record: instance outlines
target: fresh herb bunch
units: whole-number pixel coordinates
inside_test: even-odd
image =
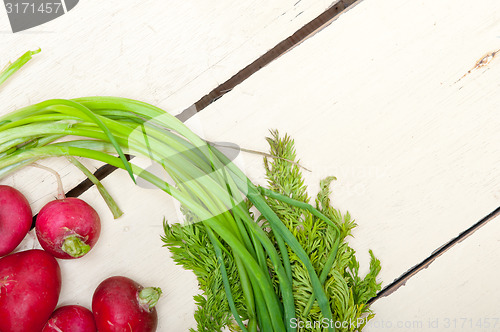
[[[315,200],[316,208],[338,226],[340,230],[340,244],[336,253],[334,263],[327,276],[325,286],[325,291],[329,297],[333,315],[333,321],[340,322],[357,322],[364,314],[368,315],[363,324],[355,324],[356,328],[346,328],[341,331],[361,330],[367,320],[373,317],[373,313],[365,303],[374,296],[381,287],[381,283],[377,283],[376,278],[381,269],[380,262],[370,250],[371,260],[369,273],[363,279],[359,277],[359,264],[356,259],[355,252],[345,240],[356,225],[347,212],[344,216],[330,205],[330,185],[335,177],[328,177],[320,182],[320,190]],[[323,220],[304,210],[272,198],[267,198],[267,202],[298,240],[310,258],[317,273],[321,273],[327,264],[330,252],[334,250],[336,241],[335,230]],[[309,203],[306,186],[299,167],[295,164],[290,163],[285,160],[296,161],[296,154],[293,140],[287,135],[280,139],[277,131],[272,131],[272,137],[267,139],[270,146],[270,154],[281,158],[274,158],[270,161],[264,157],[264,162],[269,189],[286,196],[305,203]],[[297,319],[306,322],[315,322],[322,321],[323,317],[317,305],[311,305],[312,287],[308,274],[300,260],[287,246],[292,267],[293,285]],[[269,232],[270,237],[274,236]]]
[[[333,227],[307,210],[271,197],[266,198],[267,203],[292,233],[307,253],[318,275],[326,268],[330,267],[324,281],[324,289],[329,299],[334,322],[357,322],[340,331],[360,331],[374,315],[366,303],[381,287],[376,278],[380,270],[380,263],[370,250],[371,259],[370,270],[364,278],[359,277],[359,264],[356,259],[355,252],[345,240],[356,225],[347,212],[344,216],[330,205],[330,184],[336,178],[328,177],[320,182],[320,190],[315,200],[316,209],[335,223],[337,229]],[[195,316],[198,331],[219,331],[225,327],[233,331],[241,329],[234,323],[225,292],[220,291],[224,288],[219,260],[205,228],[192,214],[184,209],[187,225],[175,224],[171,226],[164,222],[165,235],[162,239],[173,254],[173,260],[196,274],[202,294],[194,297],[198,306]],[[307,189],[297,161],[293,140],[287,135],[280,137],[277,131],[272,131],[268,141],[272,158],[264,157],[264,163],[269,189],[300,202],[309,203]],[[290,263],[296,319],[305,322],[321,322],[323,317],[320,309],[313,299],[313,289],[309,274],[301,261],[290,247],[285,244]],[[224,245],[223,264],[227,273],[236,309],[242,320],[247,319],[245,302],[236,265],[229,246]],[[263,215],[256,218],[252,215],[274,244],[278,252],[282,249]],[[272,264],[267,262],[276,294],[280,293],[279,280],[273,271]],[[321,331],[322,327],[312,327],[305,325],[297,331]],[[252,206],[248,201],[246,207],[249,211]]]
[[[178,261],[193,269],[204,281],[200,282],[206,297],[197,297],[200,307],[196,317],[205,324],[205,330],[214,331],[221,325],[239,329],[245,332],[295,332],[298,328],[292,325],[292,320],[315,314],[333,322],[336,317],[356,317],[363,314],[364,304],[378,286],[375,279],[380,264],[372,257],[371,273],[362,280],[358,275],[358,265],[344,240],[354,225],[333,211],[320,195],[318,209],[304,201],[280,193],[280,189],[271,190],[253,184],[244,173],[214,146],[194,133],[180,121],[160,108],[140,101],[117,97],[101,97],[69,99],[52,99],[22,108],[0,117],[0,178],[41,159],[52,157],[84,157],[104,162],[127,171],[135,182],[134,174],[149,182],[177,200],[189,210],[188,217],[194,223],[192,230],[165,226],[165,240],[184,250],[189,242],[189,250],[177,251]],[[125,154],[144,156],[161,165],[170,177],[169,182],[129,162]],[[316,230],[316,234],[299,231],[291,221],[277,216],[286,214],[278,201],[289,208],[293,207],[302,211],[296,222],[302,222],[302,227]],[[27,52],[0,74],[0,84],[31,58],[36,52]],[[282,155],[292,157],[293,145],[286,144],[275,135],[277,159]],[[318,234],[332,239],[321,243],[327,253],[318,253],[316,242],[300,244]],[[298,173],[291,168],[295,185],[303,183]],[[299,292],[301,286],[313,288],[306,303],[307,291]],[[259,219],[249,212],[249,204],[258,211]],[[330,325],[324,329],[333,332],[337,328]],[[269,180],[279,187],[281,180]],[[339,217],[333,222],[326,214]],[[321,195],[328,196],[329,190],[325,189]],[[280,186],[287,188],[288,182],[283,182]],[[282,158],[293,164],[293,160]],[[184,253],[191,252],[195,257]]]
[[[194,316],[197,322],[197,331],[219,331],[227,326],[231,331],[242,331],[234,321],[224,290],[223,279],[216,253],[207,233],[205,226],[200,222],[186,209],[181,209],[185,217],[186,225],[176,224],[170,225],[164,220],[165,236],[162,236],[162,240],[172,253],[173,259],[185,268],[194,272],[197,277],[199,286],[203,293],[194,297],[197,307]],[[234,259],[229,252],[224,251],[222,255],[224,264],[228,277],[236,308],[242,320],[248,319],[239,276]]]

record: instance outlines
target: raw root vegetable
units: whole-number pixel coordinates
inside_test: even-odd
[[[61,288],[61,277],[59,265],[54,257],[45,251],[35,249],[9,255],[0,259],[0,332],[40,332],[44,326],[57,304]]]
[[[333,285],[334,295],[330,291],[332,286],[328,281],[331,275],[338,281],[335,270],[341,262],[337,254],[343,251],[345,232],[335,213],[321,210],[320,206],[313,206],[306,200],[291,197],[276,188],[269,190],[253,184],[242,171],[214,146],[194,133],[179,120],[161,109],[140,101],[114,97],[89,97],[68,100],[58,99],[49,100],[17,110],[0,118],[0,178],[43,158],[68,156],[90,158],[126,170],[134,182],[134,173],[175,198],[206,233],[206,243],[212,246],[220,273],[220,277],[229,308],[239,329],[245,332],[269,331],[284,332],[297,331],[288,322],[297,317],[297,311],[307,315],[311,312],[329,321],[334,321],[340,305],[347,312],[362,313],[357,309],[366,307],[366,302],[380,286],[375,279],[380,264],[372,255],[371,274],[359,306],[343,294],[354,294],[344,283],[340,285],[343,293],[338,293],[338,285]],[[315,251],[305,246],[295,228],[288,228],[283,217],[276,208],[282,203],[291,206],[294,211],[303,210],[329,227],[328,237],[332,240],[327,249],[324,265],[315,264],[317,257],[309,254]],[[144,156],[161,165],[169,175],[169,179],[163,179],[129,162],[125,154]],[[293,266],[300,266],[302,279],[311,283],[297,299]],[[231,283],[236,281],[228,274],[228,268],[238,274],[241,293],[233,293]],[[266,224],[264,230],[249,210],[249,205],[255,207]],[[357,261],[348,260],[355,275],[354,284],[359,285]],[[229,255],[234,258],[234,267],[225,267],[225,258]],[[332,332],[336,329],[329,325],[326,330]],[[243,304],[244,312],[238,310]]]
[[[310,296],[325,319],[333,319],[332,308],[319,275],[329,271],[332,265],[326,265],[316,272],[313,262],[292,232],[283,223],[264,198],[272,193],[254,185],[239,168],[218,150],[199,137],[177,119],[159,108],[139,101],[113,97],[90,97],[70,100],[48,100],[10,113],[0,118],[0,178],[43,158],[72,156],[94,159],[128,171],[132,179],[135,173],[177,200],[187,209],[206,227],[210,242],[216,251],[226,294],[235,321],[243,331],[255,332],[267,328],[278,332],[294,330],[286,323],[294,318],[296,309],[292,284],[292,273],[287,244],[294,256],[302,262],[311,285]],[[235,260],[242,287],[248,320],[247,329],[236,309],[221,254],[225,249],[223,243],[227,244]],[[145,156],[162,165],[174,184],[130,163],[124,153]],[[339,239],[340,231],[338,225],[309,204],[292,200],[280,195],[274,197],[307,209],[333,227],[334,237]],[[267,221],[272,237],[259,226],[249,212],[246,203],[247,198]],[[277,278],[278,290],[271,279],[270,272]],[[333,257],[338,248],[331,248],[329,255]],[[23,141],[22,146],[15,138]]]
[[[76,305],[66,305],[68,306],[63,306],[54,311],[41,332],[97,332],[97,330],[92,312],[88,309],[82,306]]]
[[[340,242],[340,226],[309,204],[278,195],[254,185],[239,168],[218,150],[199,137],[177,119],[159,108],[139,101],[113,97],[90,97],[70,100],[48,100],[10,113],[0,118],[0,178],[43,158],[72,156],[94,159],[128,171],[132,178],[136,174],[159,188],[180,202],[205,228],[216,253],[229,306],[236,322],[243,331],[254,332],[267,329],[278,332],[294,330],[287,323],[296,316],[290,257],[288,250],[300,261],[311,284],[310,298],[325,319],[333,320],[333,310],[325,290],[325,284],[319,276],[329,272],[335,261],[336,247],[330,248],[328,255],[334,259],[317,271],[305,249],[294,235],[267,203],[265,196],[270,196],[309,211],[332,227],[337,246]],[[222,255],[225,243],[233,254],[241,282],[248,323],[244,324],[240,315],[236,309]],[[174,184],[130,163],[124,153],[145,156],[162,165]],[[263,230],[249,212],[246,201],[250,201],[268,222],[269,232]],[[270,273],[278,280],[274,283],[271,279]]]
[[[114,276],[103,281],[95,290],[92,301],[92,309],[96,322],[97,327],[99,332],[116,332],[120,331],[151,332],[156,331],[157,325],[157,315],[155,306],[161,294],[161,289],[152,287],[144,288],[134,281],[126,277],[120,276]]]
[[[57,199],[46,204],[40,211],[36,220],[36,232],[39,242],[43,248],[57,258],[64,259],[72,259],[84,256],[96,243],[99,237],[101,228],[100,218],[97,213],[92,207],[82,200],[78,198],[69,198],[65,197],[61,179],[58,173],[51,169],[42,165],[34,164],[33,166],[44,169],[52,173],[56,176],[58,184],[58,192]]]
[[[0,185],[0,257],[10,253],[19,245],[30,229],[32,222],[32,214],[31,209],[27,200],[18,190],[9,186]]]
[[[90,251],[90,250],[96,243],[99,237],[101,228],[100,219],[96,211],[89,205],[81,199],[70,197],[49,202],[40,211],[37,217],[36,224],[36,231],[37,237],[42,247],[48,252],[57,258],[66,259],[72,259],[81,257]]]

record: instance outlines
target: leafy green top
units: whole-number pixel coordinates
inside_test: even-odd
[[[336,224],[341,233],[338,239],[336,229],[308,211],[272,198],[267,198],[267,203],[297,239],[310,258],[316,272],[319,276],[325,267],[331,266],[324,281],[324,289],[330,301],[334,321],[347,322],[366,317],[362,324],[341,329],[341,331],[360,331],[369,319],[374,315],[366,304],[382,286],[375,280],[380,270],[380,263],[370,250],[371,259],[370,270],[364,278],[359,277],[359,264],[355,256],[355,252],[345,240],[356,225],[347,212],[344,216],[330,205],[330,184],[336,178],[328,177],[320,182],[320,190],[315,200],[316,208]],[[173,260],[196,274],[202,294],[195,296],[195,300],[198,307],[195,316],[198,331],[219,331],[226,326],[233,331],[241,330],[235,323],[223,288],[223,277],[215,250],[204,225],[196,220],[188,211],[183,210],[189,225],[175,224],[171,226],[164,222],[165,235],[162,239],[173,254]],[[277,131],[273,131],[267,140],[270,146],[270,154],[278,158],[264,158],[268,187],[273,191],[301,202],[308,203],[309,199],[306,186],[296,159],[294,141],[287,135],[281,138]],[[308,272],[296,254],[286,245],[292,273],[293,296],[295,304],[295,315],[298,320],[316,322],[322,320],[321,310],[313,300],[313,290]],[[236,309],[242,320],[248,319],[245,301],[235,260],[228,246],[222,254]],[[279,253],[280,248],[274,234],[270,232],[266,219],[252,215],[259,223],[274,244]],[[280,291],[278,279],[274,273],[270,261],[268,264],[275,291],[278,295]],[[321,331],[321,327],[306,327],[297,329],[301,331]],[[328,263],[331,254],[333,259],[333,265]],[[251,209],[251,204],[247,202],[247,209]]]

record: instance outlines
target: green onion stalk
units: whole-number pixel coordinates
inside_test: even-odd
[[[253,184],[238,167],[216,148],[195,134],[178,119],[159,108],[140,101],[115,97],[87,97],[67,100],[59,99],[47,100],[12,112],[0,118],[0,179],[21,168],[48,157],[65,157],[74,162],[74,157],[89,158],[109,164],[127,171],[133,180],[135,175],[151,183],[177,200],[202,222],[213,245],[219,262],[228,303],[235,320],[243,331],[296,331],[290,323],[295,314],[290,263],[285,245],[290,247],[307,269],[313,288],[313,296],[309,302],[308,309],[316,300],[324,318],[332,319],[331,307],[324,290],[325,279],[333,264],[337,248],[332,249],[331,258],[319,277],[309,257],[298,241],[269,206],[266,197],[280,200],[311,212],[335,228],[340,239],[338,226],[310,205],[292,199]],[[221,253],[227,248],[232,251],[240,278],[247,311],[248,322],[243,323],[235,307]],[[161,165],[169,175],[170,179],[163,179],[127,161],[126,154],[144,156]],[[266,233],[251,217],[245,202],[247,198],[268,222],[276,240],[278,249]],[[279,281],[279,290],[274,289],[269,273],[274,273]],[[10,76],[27,61],[13,63],[17,68],[6,69]]]

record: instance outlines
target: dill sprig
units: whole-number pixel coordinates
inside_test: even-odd
[[[337,229],[308,211],[274,198],[266,198],[267,203],[302,246],[318,275],[327,269],[323,287],[330,303],[334,321],[345,322],[361,322],[357,318],[365,318],[362,324],[349,325],[339,331],[360,331],[369,319],[374,315],[366,303],[381,287],[376,278],[380,270],[380,263],[370,250],[371,261],[369,273],[362,279],[359,275],[359,264],[355,256],[355,252],[345,240],[357,225],[348,213],[343,214],[331,206],[330,197],[331,193],[330,186],[335,177],[324,178],[320,183],[320,190],[315,199],[315,207],[336,225]],[[164,223],[165,234],[162,239],[171,252],[175,262],[195,273],[202,293],[193,297],[198,307],[195,313],[197,324],[197,331],[220,331],[224,328],[228,328],[232,331],[241,331],[233,316],[224,290],[223,277],[215,250],[204,225],[186,209],[182,209],[186,219],[186,225]],[[277,193],[299,202],[308,203],[310,200],[297,158],[293,140],[287,135],[280,137],[278,131],[271,131],[271,137],[267,138],[270,148],[269,154],[278,158],[264,157],[264,165],[269,189]],[[295,316],[298,320],[314,322],[323,321],[322,313],[313,296],[313,288],[307,269],[297,255],[286,243],[281,248],[267,221],[261,216],[256,217],[250,211],[252,204],[246,201],[246,209],[266,233],[278,252],[285,249],[290,262],[293,296],[295,304]],[[217,238],[224,247],[222,259],[230,286],[235,307],[242,321],[248,319],[246,305],[236,263],[230,248],[221,238]],[[269,272],[276,294],[280,295],[279,279],[275,273],[270,260],[268,259]],[[300,331],[321,331],[323,327],[305,327],[296,329]],[[329,262],[330,254],[335,260]]]
[[[182,265],[185,269],[192,270],[197,277],[199,286],[202,293],[194,296],[197,307],[194,316],[197,322],[197,331],[219,331],[227,326],[232,331],[241,331],[235,323],[224,291],[223,280],[215,250],[210,240],[205,227],[189,210],[182,208],[182,212],[185,217],[185,225],[178,224],[169,225],[167,221],[163,222],[165,235],[161,239],[171,252],[174,260],[178,265]],[[231,289],[237,310],[243,320],[247,318],[242,289],[240,285],[239,276],[233,256],[224,251],[222,254],[225,267],[230,281]]]
[[[315,207],[309,204],[305,185],[296,163],[293,142],[286,135],[284,140],[274,131],[270,141],[272,158],[282,162],[266,162],[271,190],[254,185],[223,153],[200,138],[174,117],[159,108],[139,101],[115,97],[89,97],[70,100],[52,99],[14,111],[0,118],[0,178],[42,158],[62,156],[83,157],[101,161],[128,171],[134,183],[134,173],[175,198],[191,212],[184,211],[188,225],[165,225],[164,244],[171,249],[176,262],[194,271],[198,278],[202,294],[194,298],[199,305],[195,315],[199,331],[217,331],[224,327],[245,332],[296,332],[297,328],[291,325],[293,319],[319,320],[322,316],[328,320],[347,321],[365,314],[372,316],[365,303],[380,286],[375,280],[381,266],[372,253],[371,272],[363,278],[359,277],[359,265],[345,239],[355,225],[348,215],[343,216],[329,206],[329,178],[324,181]],[[175,184],[170,183],[127,161],[124,152],[143,155],[162,165]],[[0,83],[25,64],[36,51],[27,53],[0,74]],[[262,216],[257,219],[249,213],[249,201]],[[79,137],[75,139],[58,140],[66,136]],[[338,329],[329,325],[326,330],[333,332]]]
[[[373,317],[373,313],[366,304],[368,300],[374,296],[381,287],[381,283],[377,283],[376,278],[380,270],[380,263],[370,250],[371,261],[369,273],[362,279],[359,275],[359,264],[355,256],[355,251],[345,241],[357,225],[348,212],[344,215],[330,205],[330,184],[336,177],[327,177],[320,182],[320,190],[315,200],[316,208],[338,226],[340,230],[340,242],[333,265],[323,286],[329,299],[333,314],[333,320],[340,322],[358,322],[358,318],[367,317],[364,322]],[[305,210],[299,209],[272,198],[267,198],[268,204],[275,212],[294,235],[309,256],[318,275],[323,271],[328,259],[328,255],[335,246],[336,238],[336,233],[333,227]],[[271,154],[281,157],[270,160],[264,157],[264,164],[269,188],[286,196],[305,203],[309,203],[306,186],[299,167],[283,160],[288,159],[296,162],[296,153],[293,140],[287,135],[280,137],[278,131],[271,131],[271,137],[267,138]],[[307,305],[311,298],[313,293],[309,275],[302,263],[289,247],[288,252],[292,268],[293,288],[297,320],[314,322],[322,321],[321,309],[314,303],[310,310],[306,310]],[[365,324],[353,325],[340,331],[353,331],[360,330]],[[321,327],[297,329],[301,331],[321,331]],[[270,237],[274,236],[269,232]]]

